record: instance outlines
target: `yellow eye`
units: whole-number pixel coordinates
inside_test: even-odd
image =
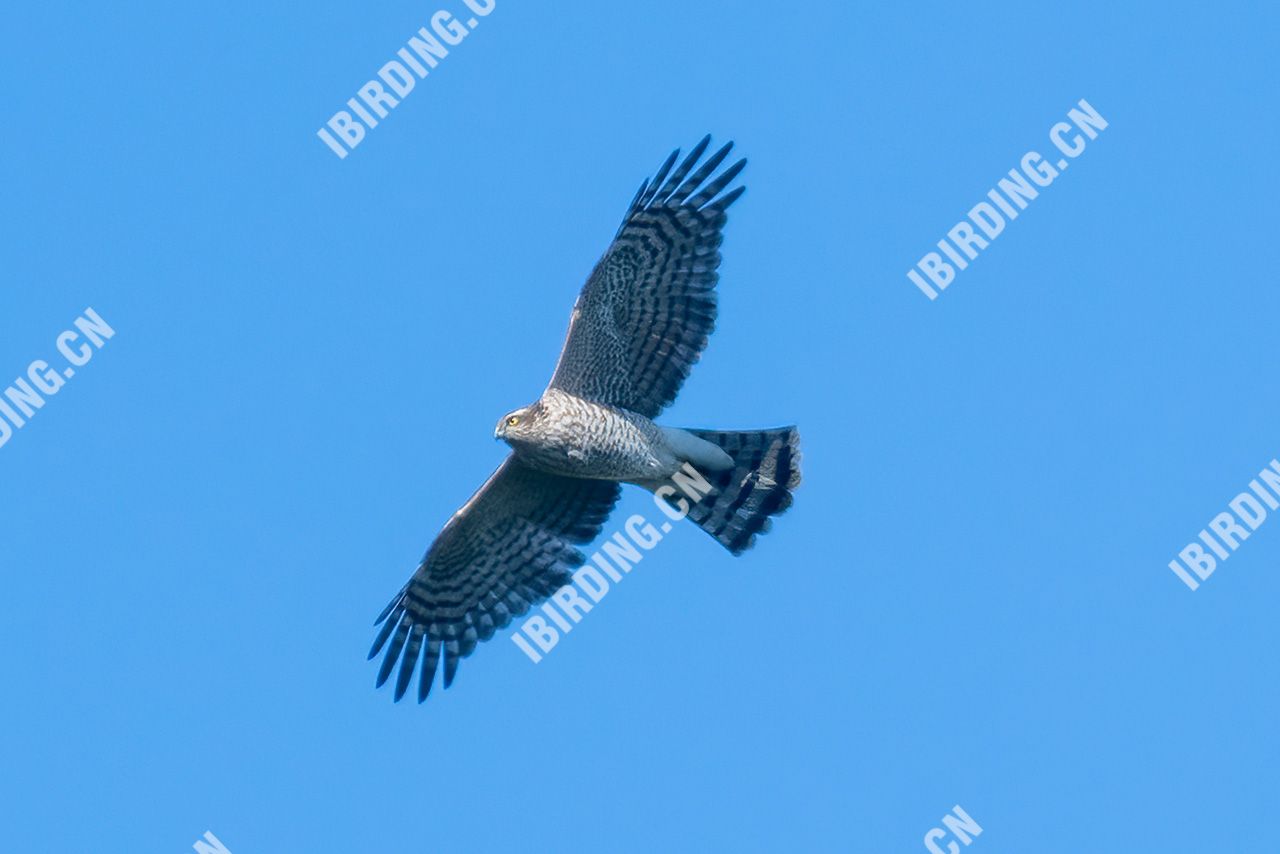
[[[518,416],[512,416],[507,419],[507,426],[516,426],[520,420]]]

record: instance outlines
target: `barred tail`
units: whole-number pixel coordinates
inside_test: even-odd
[[[733,459],[733,467],[722,471],[700,471],[712,487],[711,491],[690,508],[688,517],[713,536],[732,553],[737,555],[752,547],[756,535],[767,532],[771,526],[770,517],[783,513],[792,503],[792,491],[801,482],[798,430],[794,426],[762,431],[712,431],[692,429],[688,432],[719,447]]]

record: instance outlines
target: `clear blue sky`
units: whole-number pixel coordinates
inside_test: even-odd
[[[1274,844],[1280,522],[1270,520],[1194,593],[1165,566],[1280,450],[1275,380],[1277,319],[1274,10],[1002,4],[862,7],[854,4],[499,2],[495,11],[343,161],[314,134],[441,7],[398,0],[375,7],[322,1],[307,5],[24,6],[7,13],[0,62],[5,89],[0,385],[58,354],[54,339],[91,305],[116,333],[0,452],[1,804],[9,851],[179,852],[209,829],[235,854],[323,851],[924,851],[923,836],[957,803],[984,827],[973,852],[1241,852]],[[455,686],[419,706],[373,689],[372,622],[443,523],[502,458],[495,419],[538,396],[555,362],[571,303],[642,177],[708,131],[751,159],[725,235],[719,330],[665,422],[701,427],[801,426],[806,476],[793,509],[753,551],[736,560],[692,525],[679,526],[544,662],[532,666],[503,633],[462,664]],[[906,280],[908,269],[1083,97],[1110,125],[934,303]],[[630,491],[617,518],[652,505]]]

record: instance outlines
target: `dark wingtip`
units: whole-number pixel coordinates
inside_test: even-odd
[[[645,208],[659,192],[659,188],[679,156],[681,150],[675,149],[667,158],[657,172],[649,181],[649,185],[633,206],[640,208]]]
[[[446,689],[450,687],[455,677],[460,659],[460,656],[455,652],[451,652],[446,647],[445,667],[443,675],[442,687]]]
[[[629,209],[633,210],[637,207],[640,200],[648,188],[649,184],[648,179],[645,179],[640,185],[629,206]]]
[[[428,696],[432,688],[440,655],[440,645],[438,640],[428,642],[422,660],[418,691],[418,703],[422,703]]]
[[[386,619],[393,609],[401,600],[402,596],[401,594],[397,594],[388,604],[374,621],[373,625],[376,626],[380,624]]]
[[[744,194],[747,189],[745,185],[740,185],[727,193],[714,203],[708,205],[706,209],[712,209],[723,212],[727,210],[738,198]]]
[[[410,631],[410,624],[402,618],[398,623],[395,633],[387,650],[376,681],[376,687],[380,687],[385,683],[401,654],[403,650]]]
[[[379,652],[385,644],[398,622],[399,621],[387,621],[375,639],[366,660],[372,660]]]
[[[404,651],[397,677],[394,693],[394,701],[398,702],[405,694],[415,671],[425,632],[422,626],[416,625],[412,631]]]
[[[689,205],[696,208],[701,208],[711,202],[740,174],[747,164],[747,158],[741,158],[733,164],[688,200]],[[718,164],[723,155],[728,155],[727,147],[716,154],[717,158],[710,161]],[[708,177],[710,173],[703,177]],[[695,188],[690,188],[691,192]]]

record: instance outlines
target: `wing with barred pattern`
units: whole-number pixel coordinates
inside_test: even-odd
[[[399,663],[394,696],[397,701],[405,694],[420,658],[419,703],[429,694],[443,653],[443,688],[451,685],[460,659],[471,654],[476,646],[571,580],[572,569],[582,564],[585,556],[572,545],[585,543],[597,536],[618,498],[621,485],[611,481],[574,479],[535,471],[509,457],[469,501],[450,519],[423,559],[416,572],[375,623],[383,626],[369,654],[370,660],[387,648],[376,682],[381,687]]]
[[[733,147],[730,142],[698,166],[711,138],[707,135],[674,170],[679,151],[673,152],[651,181],[643,182],[614,240],[594,270],[574,306],[568,335],[550,386],[586,399],[624,408],[652,418],[673,401],[714,328],[720,247],[727,209],[746,188],[742,186],[723,192],[747,163],[741,159],[708,182]]]

